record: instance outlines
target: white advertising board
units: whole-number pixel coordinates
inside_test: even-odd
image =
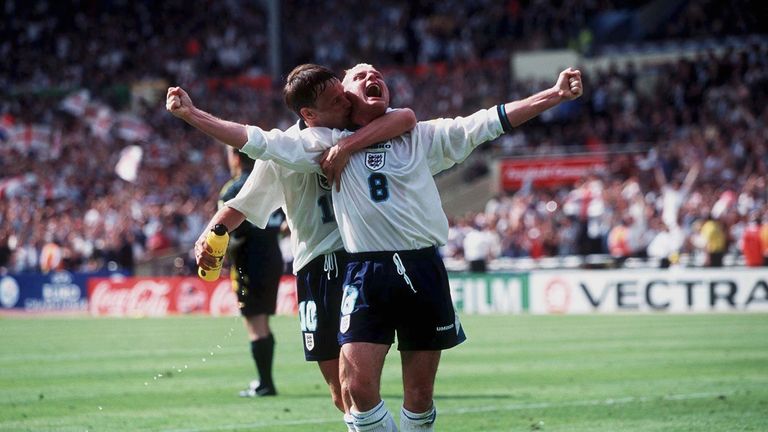
[[[727,269],[717,270],[693,269],[676,269],[664,270],[648,269],[644,270],[601,270],[534,272],[529,275],[530,297],[529,312],[536,314],[562,314],[636,312],[764,312],[768,311],[768,270]]]

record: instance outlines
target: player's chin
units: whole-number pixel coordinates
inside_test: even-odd
[[[382,97],[370,97],[365,99],[365,104],[368,106],[372,108],[384,109],[385,111],[388,107],[388,100]]]

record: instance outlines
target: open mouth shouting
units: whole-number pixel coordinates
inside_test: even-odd
[[[378,98],[382,97],[382,91],[381,86],[375,83],[371,83],[366,87],[365,92],[365,96],[369,98]]]

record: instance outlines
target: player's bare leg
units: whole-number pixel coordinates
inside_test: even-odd
[[[434,383],[442,351],[401,351],[401,358],[404,392],[404,401],[400,418],[400,432],[423,431],[432,431],[436,416],[436,412],[433,402]]]
[[[341,350],[342,372],[342,385],[348,389],[352,402],[351,414],[354,418],[354,424],[357,431],[385,432],[398,431],[391,414],[384,405],[380,393],[380,379],[385,358],[390,346],[370,343],[355,342],[343,345]]]
[[[324,361],[318,361],[318,365],[323,376],[329,388],[334,405],[342,412],[347,413],[349,410],[349,404],[345,404],[345,399],[342,395],[342,387],[340,378],[339,363],[340,363],[338,358]]]
[[[340,362],[338,358],[324,361],[318,361],[318,365],[325,380],[329,388],[334,405],[344,414],[344,421],[349,431],[354,432],[353,418],[350,413],[351,400],[347,391],[342,386],[340,377],[341,375]]]
[[[269,326],[269,315],[265,314],[252,315],[244,318],[244,322],[247,333],[251,343],[251,351],[259,376],[259,380],[252,382],[248,389],[241,391],[240,395],[244,397],[265,396],[271,396],[276,395],[276,392],[272,376],[272,366],[274,354],[274,346],[275,342]]]

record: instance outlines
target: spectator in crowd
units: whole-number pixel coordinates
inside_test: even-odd
[[[6,272],[9,266],[11,257],[11,250],[9,246],[10,239],[6,229],[0,232],[0,274]]]
[[[763,265],[768,267],[768,212],[766,212],[762,220],[762,224],[759,233],[762,247],[763,259]]]
[[[608,235],[607,244],[610,255],[616,260],[616,265],[620,267],[627,258],[635,254],[636,240],[632,238],[631,231],[631,227],[634,221],[631,215],[623,215],[619,223],[612,228]]]
[[[40,271],[43,273],[48,273],[54,271],[58,271],[64,268],[64,249],[60,246],[60,242],[51,235],[49,234],[45,244],[43,246],[40,253]]]
[[[662,197],[662,220],[670,228],[674,227],[678,222],[678,217],[680,209],[687,198],[698,175],[699,169],[696,164],[688,173],[683,181],[680,181],[678,177],[674,177],[671,182],[667,183],[667,176],[660,165],[655,168],[656,181],[660,188]]]
[[[659,268],[666,268],[670,267],[671,263],[676,260],[679,249],[676,245],[673,235],[670,231],[669,227],[658,218],[651,219],[650,227],[656,232],[646,249],[646,255],[652,259],[659,259]]]
[[[6,267],[13,272],[39,271],[46,232],[54,233],[61,242],[61,267],[69,270],[132,269],[163,250],[172,255],[188,250],[214,208],[216,191],[209,187],[227,180],[220,152],[193,132],[176,128],[152,94],[152,82],[166,80],[187,84],[193,92],[218,104],[210,108],[226,118],[245,123],[256,119],[285,129],[294,119],[282,106],[280,93],[265,75],[268,39],[266,29],[267,12],[259,2],[219,2],[193,10],[180,0],[161,2],[97,2],[84,7],[68,2],[5,2],[0,11],[5,26],[0,29],[0,51],[6,60],[0,64],[0,217],[1,247],[11,251]],[[677,60],[596,66],[585,78],[591,94],[481,149],[465,165],[478,167],[495,157],[520,154],[541,155],[578,150],[618,151],[632,156],[613,156],[607,171],[589,177],[577,185],[535,186],[523,196],[500,196],[492,206],[503,257],[608,254],[608,233],[628,212],[641,239],[634,253],[640,255],[664,231],[683,242],[669,254],[696,254],[694,224],[701,208],[720,213],[725,234],[739,240],[750,212],[768,216],[768,149],[763,132],[768,122],[768,44],[747,38],[738,45],[725,40],[720,48]],[[471,3],[457,0],[421,4],[399,1],[345,8],[336,0],[319,4],[303,0],[281,3],[286,20],[283,30],[297,36],[284,43],[284,63],[313,62],[344,65],[369,57],[386,66],[396,105],[412,106],[419,118],[451,117],[467,111],[466,107],[487,106],[500,98],[516,99],[542,86],[534,79],[510,80],[509,55],[512,50],[582,45],[590,20],[614,9],[611,3],[576,1],[563,6],[550,2]],[[676,19],[648,33],[650,39],[762,33],[758,2],[738,1],[728,8],[688,1]],[[124,180],[113,173],[122,149],[136,144],[144,151],[135,181]],[[457,218],[444,252],[447,257],[463,257],[463,238],[472,231],[467,218]],[[142,120],[146,134],[122,135],[125,113]],[[764,258],[768,264],[768,219],[761,224]],[[615,191],[632,177],[635,190],[631,196]],[[317,14],[332,11],[339,18],[315,25]],[[643,228],[659,216],[671,228]],[[696,17],[711,16],[720,23],[716,28]],[[735,240],[727,253],[740,253]],[[82,37],[99,31],[104,38]],[[237,22],[223,25],[233,15]],[[177,34],[193,35],[180,41]],[[159,83],[160,97],[167,86]],[[555,211],[543,207],[552,201]]]
[[[741,239],[741,250],[745,259],[746,265],[752,267],[763,266],[763,249],[761,243],[759,217],[755,212],[749,215],[749,221]]]
[[[487,221],[480,215],[476,216],[475,229],[471,230],[464,238],[463,242],[464,258],[468,263],[470,272],[482,273],[486,272],[487,263],[491,260],[499,256],[501,247],[498,232],[497,234],[495,219]]]
[[[577,184],[575,188],[569,192],[562,209],[568,215],[576,217],[579,224],[579,231],[577,245],[579,254],[584,255],[600,253],[604,250],[604,237],[607,230],[603,220],[608,216],[603,195],[604,186],[602,181],[597,175],[592,175]]]
[[[721,221],[709,212],[700,227],[701,246],[705,254],[705,266],[712,267],[723,267],[723,258],[728,245],[728,239],[727,234]]]

